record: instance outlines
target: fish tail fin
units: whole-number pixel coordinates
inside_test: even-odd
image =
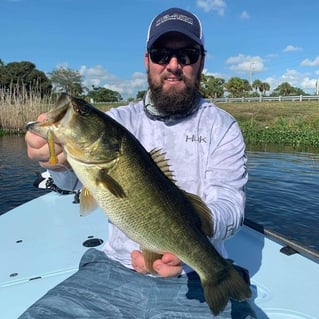
[[[228,272],[226,277],[223,275],[223,279],[216,282],[216,278],[210,281],[208,280],[204,281],[202,284],[204,291],[206,301],[210,308],[212,312],[215,316],[222,312],[226,306],[227,303],[230,298],[239,301],[243,301],[251,297],[251,291],[248,284],[244,280],[235,269],[231,267]]]

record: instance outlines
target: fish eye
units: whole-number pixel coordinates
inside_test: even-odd
[[[84,104],[85,105],[81,105],[80,108],[80,112],[82,115],[86,115],[89,114],[90,109],[88,105]]]
[[[83,103],[78,103],[80,104],[75,104],[74,106],[74,110],[77,112],[81,115],[85,116],[90,114],[91,112],[91,108],[89,104]]]

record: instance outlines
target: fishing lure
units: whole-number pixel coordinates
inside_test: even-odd
[[[54,140],[52,131],[49,128],[47,136],[49,151],[49,156],[50,154],[49,160],[49,164],[54,165],[55,165],[59,162],[58,161],[55,151]]]

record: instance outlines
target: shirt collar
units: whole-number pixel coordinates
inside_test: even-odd
[[[157,120],[165,122],[167,124],[172,124],[191,115],[197,111],[199,107],[201,98],[201,96],[198,96],[195,101],[191,108],[186,111],[188,112],[173,113],[175,114],[163,113],[159,112],[158,110],[151,100],[150,91],[148,90],[145,95],[143,101],[144,106],[144,110],[146,114],[149,118],[153,120]]]

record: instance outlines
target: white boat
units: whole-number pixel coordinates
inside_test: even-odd
[[[105,214],[99,209],[84,218],[79,216],[79,205],[73,203],[74,195],[61,195],[54,192],[49,193],[22,205],[0,216],[0,250],[1,254],[0,275],[0,304],[1,318],[8,319],[15,319],[40,297],[57,284],[68,277],[76,271],[81,257],[87,248],[86,246],[100,248],[107,239],[107,224]],[[227,241],[227,247],[231,258],[238,264],[248,269],[250,273],[253,295],[251,300],[259,319],[312,319],[319,318],[319,306],[318,302],[319,292],[319,254],[304,248],[273,233],[246,221],[241,230],[231,239]]]

